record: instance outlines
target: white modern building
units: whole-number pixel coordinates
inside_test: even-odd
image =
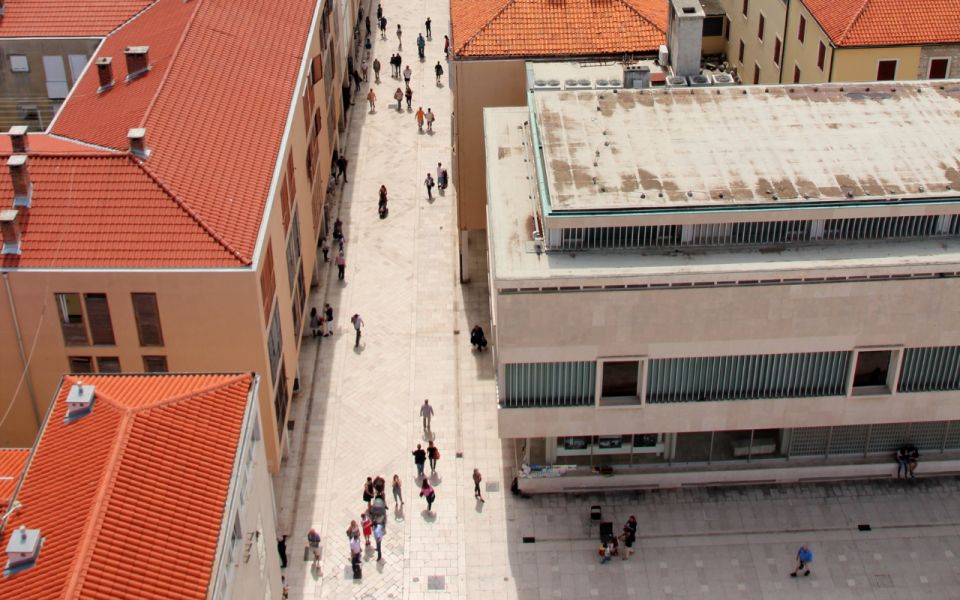
[[[500,436],[515,441],[522,472],[520,487],[532,492],[613,487],[654,487],[721,482],[791,481],[850,476],[896,476],[892,455],[901,444],[914,443],[921,451],[920,473],[956,471],[960,463],[960,259],[960,82],[626,89],[530,89],[528,107],[485,109],[489,272],[497,371]]]

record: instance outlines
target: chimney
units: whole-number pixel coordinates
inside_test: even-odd
[[[0,233],[2,233],[2,247],[0,247],[0,254],[5,255],[10,254],[21,255],[21,235],[19,227],[19,211],[15,209],[9,209],[7,210],[0,210]]]
[[[0,17],[3,17],[5,14],[5,0],[0,0]]]
[[[128,74],[126,79],[127,83],[146,74],[150,69],[148,57],[149,46],[131,46],[124,49]]]
[[[99,57],[96,61],[100,85],[98,89],[98,94],[108,90],[113,87],[114,81],[112,63],[112,57]]]
[[[700,74],[702,38],[702,31],[705,14],[699,0],[670,0],[667,28],[667,41],[669,61],[675,76],[694,76]]]
[[[21,570],[33,566],[37,559],[41,546],[41,531],[37,529],[27,529],[24,524],[13,531],[6,547],[6,551],[8,559],[6,570]]]
[[[30,208],[32,197],[32,185],[27,168],[27,154],[13,154],[8,159],[7,164],[10,171],[14,193],[13,207]]]
[[[128,131],[128,138],[130,145],[130,151],[136,156],[142,159],[146,159],[150,154],[150,150],[146,145],[146,139],[145,141],[146,132],[146,128],[133,128]]]
[[[79,379],[71,388],[66,399],[67,406],[67,410],[64,421],[69,422],[85,416],[91,412],[95,398],[94,394],[95,388],[91,385],[84,385]]]
[[[27,136],[28,126],[12,126],[8,132],[11,138],[12,148],[14,153],[24,153],[28,152],[28,143]]]

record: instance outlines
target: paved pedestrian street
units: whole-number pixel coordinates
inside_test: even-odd
[[[336,312],[333,337],[304,339],[300,363],[300,391],[293,401],[288,453],[276,485],[280,532],[287,533],[290,563],[285,572],[293,598],[364,599],[474,598],[478,599],[619,598],[957,598],[960,581],[960,483],[955,479],[805,485],[513,498],[509,491],[514,465],[513,445],[499,442],[496,427],[496,398],[491,352],[475,353],[469,343],[470,328],[477,323],[490,331],[482,235],[472,238],[473,282],[461,286],[456,273],[455,192],[453,186],[428,201],[423,179],[441,163],[452,172],[449,68],[442,51],[450,7],[439,1],[404,4],[389,0],[382,5],[389,24],[386,41],[374,35],[374,55],[382,64],[376,113],[368,112],[365,83],[350,111],[347,144],[350,181],[336,193],[332,214],[344,220],[347,265],[344,283],[329,262],[309,304],[320,308],[328,301]],[[346,528],[366,508],[361,496],[366,476],[384,476],[390,507],[382,563],[370,549],[363,555],[363,579],[352,579]],[[597,530],[590,527],[589,508],[596,503],[618,530],[631,513],[639,519],[637,555],[599,565]],[[432,515],[418,496],[412,449],[427,442],[417,411],[426,397],[434,404],[433,437],[442,454],[431,482],[438,495]],[[388,104],[402,81],[390,77],[389,57],[397,50],[396,23],[404,28],[404,65],[412,65],[413,109],[399,112]],[[815,556],[810,577],[789,578],[798,546],[808,541]],[[306,532],[313,526],[322,534],[322,569],[313,572],[306,550]],[[433,20],[433,40],[426,43],[426,61],[417,61],[415,40],[428,14]],[[437,115],[434,134],[418,133],[414,114],[420,105]],[[402,477],[405,506],[394,511],[389,482],[395,473]],[[379,186],[388,186],[389,216],[381,220],[376,212]],[[485,504],[473,499],[473,468],[483,472]],[[357,349],[350,317],[357,312],[366,324]],[[433,69],[438,59],[444,67],[443,86],[436,86]]]

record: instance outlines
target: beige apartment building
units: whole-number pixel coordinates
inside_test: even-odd
[[[332,159],[343,123],[341,85],[348,53],[356,50],[350,31],[346,43],[339,23],[354,23],[356,5],[321,2],[234,2],[227,13],[210,3],[173,0],[123,4],[124,9],[83,1],[58,5],[62,18],[42,20],[49,3],[28,0],[7,4],[0,28],[0,47],[12,47],[29,37],[35,46],[23,56],[46,51],[59,38],[96,38],[87,63],[68,83],[72,86],[51,122],[21,121],[0,139],[6,174],[0,178],[0,224],[2,228],[0,334],[7,343],[0,348],[0,445],[23,446],[34,438],[63,372],[252,371],[263,376],[258,391],[267,459],[271,470],[278,469],[289,402],[295,386],[306,295],[315,276],[317,240],[326,227],[324,210]],[[5,56],[3,86],[13,85]],[[30,65],[54,63],[55,51]]]
[[[956,0],[912,0],[906,3],[880,0],[721,0],[727,15],[725,29],[726,55],[744,83],[765,84],[960,78],[960,3]]]
[[[960,464],[960,316],[955,298],[960,288],[960,122],[941,118],[960,109],[960,82],[934,84],[840,85],[613,90],[530,90],[527,107],[486,109],[489,274],[501,438],[515,441],[521,489],[534,492],[719,483],[780,482],[825,478],[897,476],[894,450],[911,443],[921,451],[919,473],[955,472]]]

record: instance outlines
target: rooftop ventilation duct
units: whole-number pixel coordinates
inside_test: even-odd
[[[150,69],[148,56],[149,46],[131,46],[124,49],[126,60],[128,74],[126,80],[128,82],[138,78],[146,74]]]
[[[27,135],[28,127],[21,125],[13,126],[8,130],[11,140],[12,148],[14,153],[25,153],[29,151]]]
[[[0,254],[5,255],[11,254],[16,255],[21,254],[21,235],[19,225],[19,212],[16,208],[15,209],[0,210],[0,234],[2,234],[2,247],[0,247]]]
[[[703,23],[705,14],[699,0],[670,0],[667,27],[667,41],[669,62],[675,75],[684,76],[691,76],[700,74]]]
[[[8,559],[6,570],[19,570],[32,566],[36,561],[39,554],[41,543],[40,529],[29,529],[22,525],[14,530],[6,547],[6,551]]]
[[[623,68],[624,88],[629,89],[642,89],[650,86],[650,79],[651,71],[649,65],[631,65]]]
[[[146,159],[150,154],[150,150],[146,144],[146,128],[133,128],[128,131],[128,138],[130,146],[130,151],[136,156],[142,159]]]
[[[32,185],[27,168],[27,154],[13,154],[8,158],[7,163],[10,172],[14,193],[13,207],[30,208],[32,197]]]
[[[98,71],[99,83],[98,94],[106,91],[113,87],[114,83],[114,79],[112,63],[112,57],[101,57],[96,60],[97,71]]]
[[[79,380],[72,385],[66,399],[67,409],[65,420],[70,421],[86,415],[91,412],[95,396],[94,395],[95,388],[91,385],[85,385]]]

